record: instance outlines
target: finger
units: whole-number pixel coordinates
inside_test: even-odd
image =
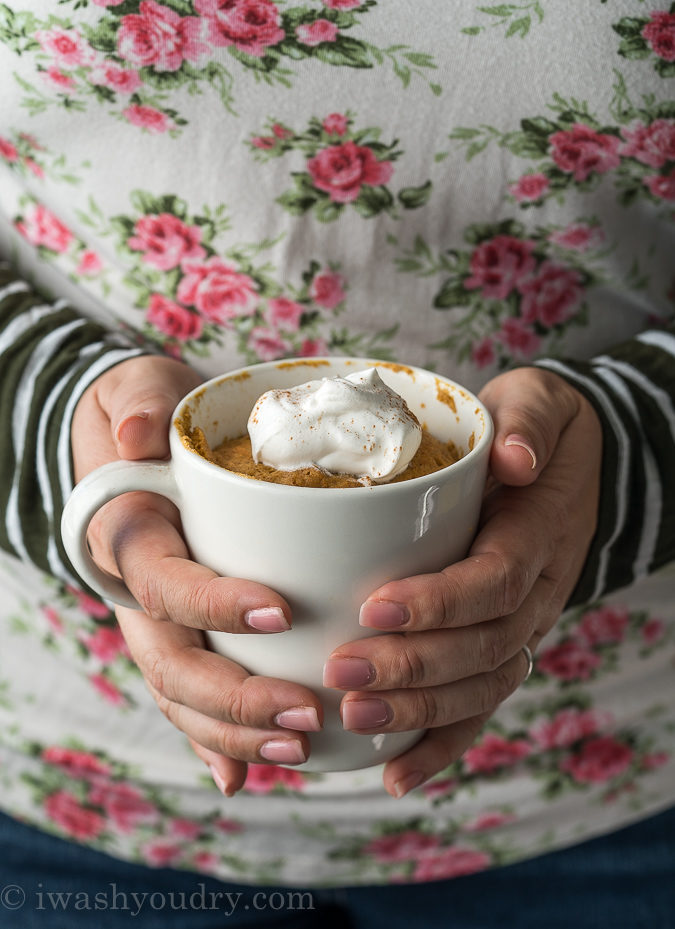
[[[189,552],[176,524],[169,521],[164,506],[158,507],[153,495],[139,494],[119,498],[92,529],[92,547],[97,552],[112,551],[117,568],[132,594],[150,617],[200,629],[244,633],[274,633],[289,630],[291,622],[291,611],[286,601],[274,591],[255,582],[223,577],[189,559]]]
[[[503,484],[519,486],[532,484],[550,460],[560,435],[577,412],[578,407],[574,393],[563,380],[551,372],[533,368],[524,368],[509,372],[490,381],[481,392],[480,397],[492,415],[495,431],[490,460],[490,469],[493,476]]]
[[[266,730],[229,724],[209,717],[181,704],[167,700],[150,686],[150,691],[162,712],[175,727],[208,750],[242,762],[294,765],[304,763],[309,756],[310,745],[306,735],[298,733],[285,733],[281,730]]]
[[[195,630],[154,620],[141,612],[118,608],[118,619],[131,654],[152,691],[166,704],[179,704],[220,722],[246,727],[263,728],[278,727],[300,731],[316,731],[321,727],[322,711],[320,702],[312,691],[292,682],[251,675],[239,665],[205,648],[202,635]]]
[[[404,690],[378,692],[367,696],[361,693],[350,693],[342,700],[341,713],[344,728],[358,733],[397,732],[443,727],[485,713],[491,713],[521,685],[529,665],[520,649],[516,654],[497,669],[445,685]]]
[[[524,644],[529,644],[548,632],[557,618],[561,601],[560,585],[557,580],[544,574],[539,577],[519,609],[512,614],[492,620],[451,630],[430,630],[419,633],[391,634],[357,640],[340,646],[332,652],[324,667],[323,686],[350,691],[357,690],[366,692],[438,686],[497,669],[521,650]]]
[[[201,377],[189,367],[176,363],[173,359],[149,358],[146,365],[147,371],[140,370],[138,358],[134,367],[134,378],[126,377],[124,363],[114,372],[119,377],[106,381],[100,393],[100,402],[110,421],[112,437],[119,457],[126,459],[163,458],[169,455],[168,439],[170,418],[176,406],[185,394],[202,381]]]
[[[361,607],[359,620],[361,625],[382,630],[418,631],[453,628],[481,623],[511,613],[518,609],[555,553],[557,540],[556,527],[546,515],[546,500],[525,496],[523,491],[515,488],[500,491],[501,508],[493,514],[475,541],[468,557],[436,574],[422,575],[388,583],[374,592]]]
[[[244,786],[247,773],[247,767],[246,763],[221,755],[206,748],[188,737],[191,746],[196,755],[202,760],[209,770],[216,786],[225,796],[231,797]]]
[[[386,790],[395,798],[400,798],[413,789],[421,785],[431,777],[459,759],[473,743],[479,734],[490,714],[483,714],[445,727],[430,730],[409,750],[386,764],[383,775],[383,782]]]

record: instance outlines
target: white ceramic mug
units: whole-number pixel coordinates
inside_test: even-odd
[[[322,732],[310,734],[311,756],[301,769],[319,771],[349,770],[378,764],[399,755],[420,737],[420,731],[363,736],[343,730],[339,714],[340,692],[322,688],[322,667],[333,649],[342,643],[375,633],[358,625],[359,607],[372,591],[390,580],[439,570],[464,557],[477,529],[493,429],[489,413],[476,397],[452,381],[421,369],[365,359],[327,358],[263,363],[212,379],[189,393],[175,409],[170,434],[171,459],[167,462],[119,462],[103,466],[80,481],[68,501],[63,514],[62,533],[66,550],[79,575],[105,598],[133,608],[140,608],[123,583],[100,570],[90,557],[86,537],[89,522],[99,508],[116,496],[129,491],[151,491],[168,497],[180,510],[183,532],[193,558],[219,574],[258,581],[281,593],[292,607],[293,628],[277,635],[208,633],[211,647],[257,674],[296,681],[319,693],[326,714]],[[400,483],[343,489],[288,486],[249,479],[212,464],[183,444],[178,423],[188,410],[193,427],[201,426],[211,447],[226,438],[245,434],[248,416],[258,397],[267,389],[290,387],[317,378],[349,374],[375,365],[383,381],[404,397],[422,424],[443,441],[450,439],[465,453],[459,461],[439,471]]]

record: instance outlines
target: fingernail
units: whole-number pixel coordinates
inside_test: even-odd
[[[144,423],[150,418],[150,411],[140,411],[124,418],[119,422],[115,430],[115,440],[118,444],[123,441],[132,444],[137,443],[141,437],[141,432],[144,427]]]
[[[271,633],[285,631],[291,628],[281,608],[275,607],[269,607],[267,608],[260,608],[247,611],[244,617],[246,624],[258,631]]]
[[[323,672],[323,683],[325,687],[332,687],[346,689],[358,688],[370,683],[375,680],[375,669],[368,660],[359,658],[336,658],[327,660]]]
[[[259,750],[261,757],[266,760],[282,764],[299,764],[307,760],[304,751],[300,742],[293,740],[271,740],[264,743]]]
[[[511,435],[506,438],[504,445],[507,446],[518,446],[526,450],[531,457],[532,461],[531,469],[534,470],[537,465],[537,458],[535,452],[523,437],[516,435]]]
[[[342,720],[344,728],[350,730],[370,729],[384,726],[392,720],[393,714],[388,704],[379,699],[351,700],[342,706]]]
[[[234,791],[229,788],[221,774],[214,765],[209,765],[208,767],[214,782],[217,787],[225,796],[230,797],[234,795]]]
[[[396,781],[394,787],[394,794],[397,799],[402,797],[420,785],[426,780],[426,775],[422,772],[418,771],[414,771]]]
[[[279,713],[275,718],[275,723],[281,727],[301,731],[319,731],[321,727],[315,707],[293,707]]]
[[[402,604],[381,600],[368,600],[361,607],[359,617],[359,625],[382,629],[390,629],[399,627],[407,623],[410,617],[407,607]]]

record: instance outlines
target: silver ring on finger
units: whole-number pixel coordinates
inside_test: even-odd
[[[527,669],[526,674],[521,684],[525,683],[530,677],[532,673],[534,666],[534,661],[532,652],[527,645],[523,645],[521,649],[526,658],[527,662]]]

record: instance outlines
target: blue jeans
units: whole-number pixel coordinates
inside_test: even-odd
[[[0,814],[0,923],[8,929],[115,929],[130,925],[145,929],[229,929],[264,927],[275,929],[401,929],[416,926],[427,929],[675,929],[675,813],[673,809],[606,837],[591,840],[569,849],[476,875],[423,884],[325,889],[250,886],[225,883],[204,876],[168,869],[153,869],[122,862],[33,829]]]

